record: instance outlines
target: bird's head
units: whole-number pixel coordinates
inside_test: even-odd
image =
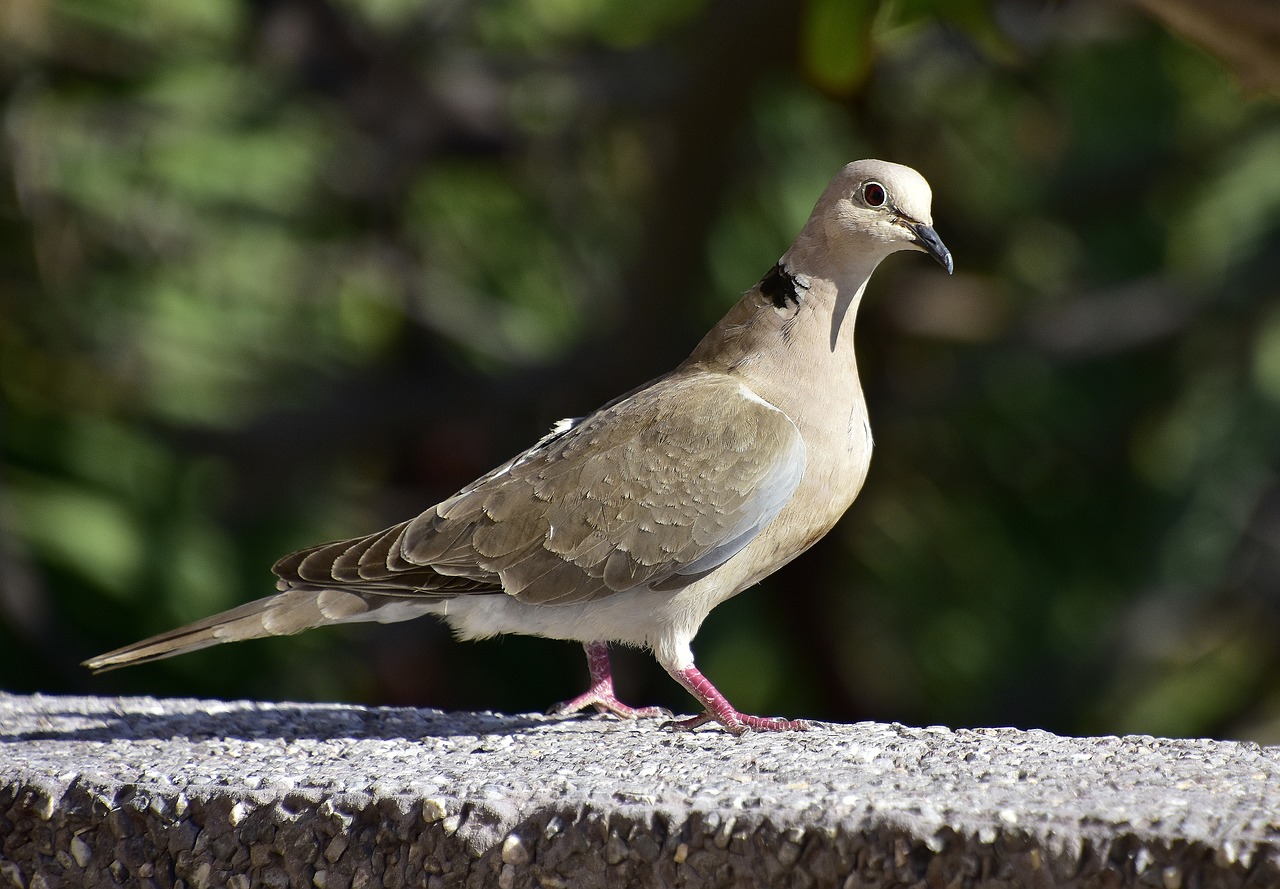
[[[880,160],[867,159],[848,163],[831,182],[819,200],[806,227],[806,233],[824,242],[823,247],[837,258],[860,264],[870,255],[873,264],[892,252],[908,249],[922,250],[935,258],[950,274],[953,270],[953,257],[932,226],[930,185],[912,168]]]

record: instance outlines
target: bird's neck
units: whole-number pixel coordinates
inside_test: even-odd
[[[880,258],[856,265],[847,263],[837,269],[815,261],[821,253],[792,249],[706,336],[684,364],[737,375],[766,400],[777,388],[794,385],[798,379],[817,378],[835,400],[861,399],[853,337],[854,320],[868,280]]]
[[[853,330],[857,311],[869,280],[884,256],[869,252],[858,254],[832,249],[823,233],[806,230],[752,290],[747,292],[696,348],[689,360],[714,365],[755,363],[753,356],[765,357],[799,351],[813,356],[820,351],[853,363]]]
[[[885,255],[865,242],[854,242],[848,238],[831,238],[823,227],[823,218],[810,219],[793,244],[779,260],[778,266],[788,271],[797,278],[823,282],[837,295],[837,300],[854,305],[861,296],[867,282]]]

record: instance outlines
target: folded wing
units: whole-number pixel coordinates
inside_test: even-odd
[[[790,418],[723,374],[690,373],[666,378],[542,439],[538,444],[416,518],[371,536],[316,547],[286,556],[273,568],[287,586],[360,590],[384,595],[450,598],[461,595],[504,592],[530,604],[559,604],[588,601],[635,588],[676,589],[714,570],[746,546],[785,507],[804,476],[805,446]]]

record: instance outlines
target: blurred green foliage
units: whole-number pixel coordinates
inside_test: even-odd
[[[695,644],[703,668],[743,710],[824,718],[1040,726],[1063,732],[1138,732],[1280,739],[1280,110],[1273,95],[1247,93],[1209,52],[1125,6],[1015,2],[605,2],[601,0],[9,0],[0,13],[0,675],[5,689],[341,699],[471,708],[537,709],[577,692],[585,674],[575,645],[523,638],[457,646],[431,622],[336,630],[218,649],[93,679],[76,665],[82,658],[272,591],[271,561],[294,547],[383,527],[415,513],[533,440],[557,416],[575,415],[669,367],[784,250],[827,180],[846,160],[875,155],[915,165],[934,183],[936,225],[957,257],[955,278],[900,256],[879,272],[859,321],[859,349],[879,448],[865,493],[830,538],[774,578],[716,610]],[[689,701],[643,655],[618,656],[623,697],[687,709]]]

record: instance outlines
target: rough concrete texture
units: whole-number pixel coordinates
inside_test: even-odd
[[[1008,729],[954,730],[871,724],[816,726],[806,734],[730,736],[713,728],[684,734],[662,730],[656,720],[629,722],[330,705],[0,695],[0,886],[285,887],[461,886],[538,887],[652,886],[1161,887],[1280,886],[1280,750],[1247,744],[1139,737],[1074,739]]]

